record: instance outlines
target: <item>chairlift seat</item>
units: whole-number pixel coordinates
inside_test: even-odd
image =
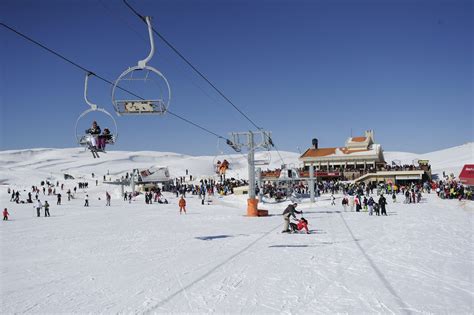
[[[116,100],[116,110],[118,115],[137,114],[162,114],[166,113],[167,109],[166,105],[162,99],[156,100]]]
[[[86,146],[90,145],[92,135],[90,134],[84,134],[79,140],[79,144],[82,146]],[[116,143],[115,142],[116,137],[113,135],[108,139],[106,139],[105,143],[108,144],[112,145]]]

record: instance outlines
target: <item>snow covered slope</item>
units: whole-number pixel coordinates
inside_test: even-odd
[[[197,196],[187,196],[187,215],[179,215],[176,196],[166,193],[169,205],[146,205],[141,195],[130,203],[122,201],[118,187],[96,182],[91,177],[92,171],[100,178],[105,174],[119,175],[135,167],[169,166],[172,176],[184,176],[186,168],[195,176],[211,176],[213,157],[194,157],[172,153],[142,152],[110,152],[97,159],[78,149],[34,149],[0,152],[0,181],[21,192],[49,177],[65,184],[65,189],[74,187],[78,181],[87,181],[91,187],[87,190],[79,189],[74,199],[57,206],[55,196],[39,196],[51,204],[51,218],[37,217],[31,204],[10,203],[6,185],[0,185],[0,205],[9,209],[11,220],[0,223],[0,309],[3,314],[22,313],[46,314],[57,313],[123,313],[314,314],[350,313],[357,314],[396,313],[472,314],[474,310],[472,225],[474,209],[473,202],[439,199],[433,194],[424,196],[422,203],[411,205],[389,203],[387,217],[368,216],[366,212],[343,212],[338,194],[337,206],[330,206],[329,196],[324,195],[314,204],[299,204],[313,234],[281,234],[283,220],[280,215],[286,204],[265,204],[271,215],[264,218],[248,218],[244,216],[246,204],[245,196],[214,197],[211,204],[202,205]],[[453,167],[460,169],[465,161],[472,158],[472,144],[441,151],[422,157],[432,160],[434,168]],[[232,171],[235,176],[246,177],[245,157],[237,156]],[[112,192],[112,207],[105,207],[105,191]],[[296,161],[298,154],[282,152],[285,161]],[[77,176],[77,180],[62,180],[65,172]],[[90,208],[83,207],[85,194],[90,196]],[[275,154],[272,167],[280,166]]]
[[[435,175],[437,173],[441,174],[444,170],[448,174],[452,173],[457,177],[461,171],[464,164],[470,164],[474,163],[474,143],[471,142],[463,145],[424,154],[419,154],[400,152],[384,152],[385,159],[389,163],[394,160],[400,160],[402,164],[413,164],[414,159],[428,160],[432,166],[432,171]]]

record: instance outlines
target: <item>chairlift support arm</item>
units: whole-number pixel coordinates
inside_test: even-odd
[[[92,73],[88,72],[85,77],[84,92],[84,98],[86,103],[90,106],[92,110],[97,110],[98,108],[99,107],[95,104],[91,103],[88,99],[87,95],[88,87],[88,79],[91,74],[92,76]]]
[[[148,27],[148,30],[150,42],[150,51],[148,55],[145,59],[141,60],[138,62],[138,66],[140,69],[144,69],[149,61],[151,60],[154,54],[155,50],[153,34],[153,29],[151,23],[151,18],[148,16],[144,18]]]

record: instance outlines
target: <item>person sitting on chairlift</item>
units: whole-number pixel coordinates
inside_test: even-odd
[[[91,147],[97,147],[98,138],[99,134],[100,136],[101,130],[96,121],[93,121],[92,125],[93,126],[85,131],[85,132],[90,135],[91,135],[90,141]]]
[[[104,150],[106,145],[106,143],[110,143],[110,140],[112,140],[112,136],[109,129],[108,128],[104,128],[102,135],[99,135],[98,138],[98,148],[102,150]]]

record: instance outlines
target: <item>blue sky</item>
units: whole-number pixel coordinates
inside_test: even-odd
[[[307,149],[315,136],[323,147],[342,146],[349,134],[362,135],[365,129],[374,129],[376,140],[388,151],[428,152],[473,141],[473,1],[390,1],[386,0],[372,1],[153,1],[129,0],[140,13],[152,16],[155,27],[258,125],[273,132],[274,141],[280,150],[294,151]],[[87,107],[83,99],[83,72],[5,29],[0,27],[0,140],[1,150],[40,147],[71,147],[75,146],[74,127],[77,118]],[[44,1],[4,0],[0,4],[0,20],[91,70],[113,81],[123,71],[148,54],[145,25],[125,7],[121,0]],[[221,98],[156,37],[157,52],[149,64],[163,72],[170,82],[173,94],[170,110],[223,136],[229,132],[253,129],[252,125]],[[196,155],[216,155],[217,138],[170,116],[117,117],[120,139],[113,149],[170,151]],[[89,86],[91,100],[112,112],[110,86],[92,77]],[[103,128],[112,124],[106,117],[98,118]]]

